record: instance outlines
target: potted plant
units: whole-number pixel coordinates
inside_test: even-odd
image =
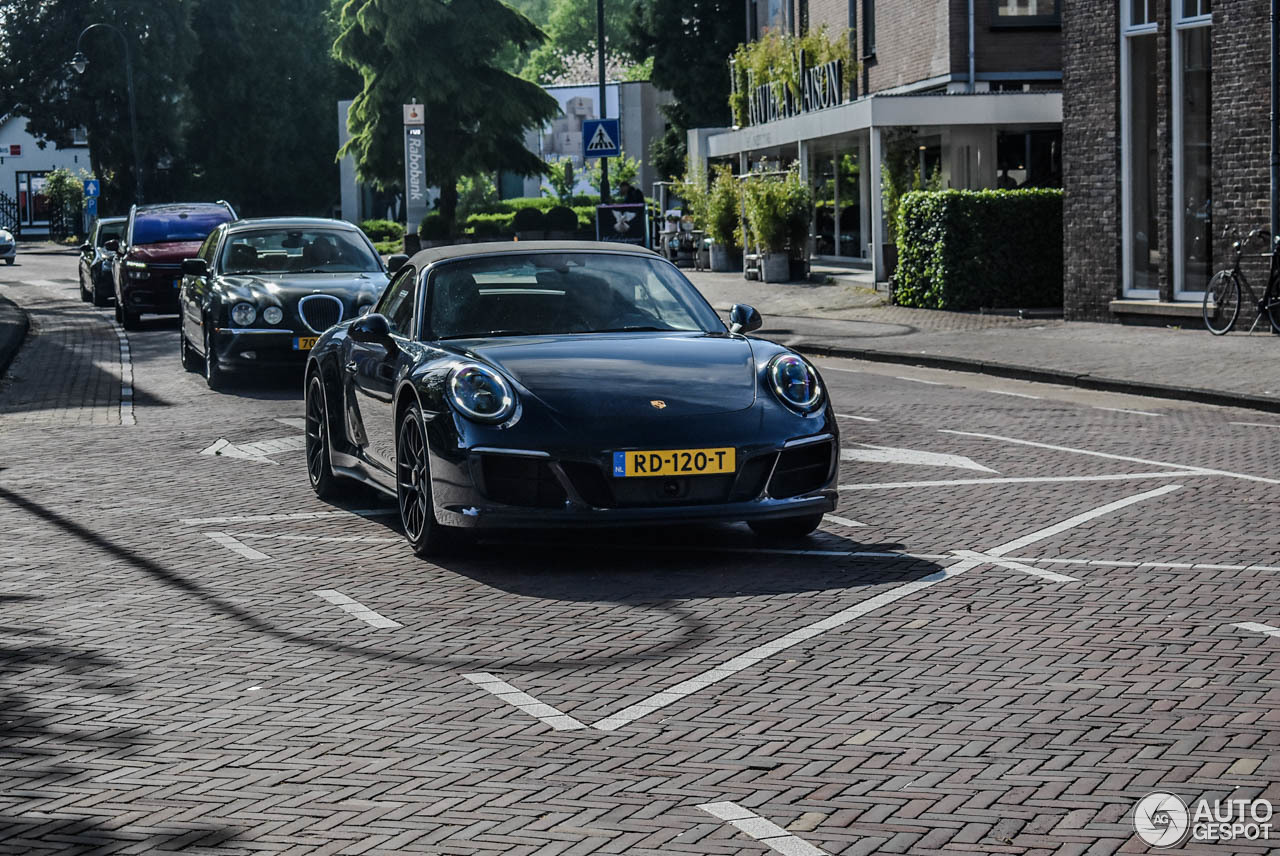
[[[538,240],[545,239],[547,226],[545,215],[536,207],[526,207],[518,209],[513,218],[512,225],[518,240]]]
[[[750,246],[760,253],[759,266],[761,280],[765,282],[785,282],[790,280],[790,262],[788,252],[790,233],[790,214],[786,184],[783,179],[771,176],[747,179],[743,188],[745,213]]]
[[[742,266],[740,239],[741,231],[739,183],[729,166],[723,165],[716,168],[712,183],[706,195],[706,215],[705,230],[711,241],[710,264],[712,271],[723,272],[741,270]]]
[[[450,231],[449,224],[439,212],[431,212],[424,217],[419,227],[418,232],[421,248],[428,248],[450,244]]]
[[[568,240],[574,238],[578,225],[578,217],[571,207],[563,205],[558,205],[549,209],[544,216],[544,223],[548,234],[548,238],[560,240]]]

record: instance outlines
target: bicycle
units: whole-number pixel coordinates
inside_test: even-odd
[[[1280,265],[1277,258],[1276,246],[1272,245],[1271,259],[1267,283],[1260,299],[1240,267],[1240,261],[1248,244],[1258,238],[1263,238],[1271,245],[1270,232],[1265,229],[1255,229],[1243,240],[1238,239],[1231,244],[1235,255],[1232,268],[1214,273],[1205,290],[1202,312],[1206,328],[1215,335],[1224,335],[1234,327],[1240,311],[1242,286],[1247,289],[1257,308],[1255,319],[1248,332],[1252,333],[1265,313],[1274,332],[1280,333]]]

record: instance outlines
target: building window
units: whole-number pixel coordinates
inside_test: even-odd
[[[1060,26],[1061,21],[1060,6],[1061,0],[992,0],[993,6],[992,27],[1043,26]]]
[[[862,24],[863,46],[863,58],[870,58],[875,56],[876,52],[875,19],[875,0],[862,0]]]
[[[1209,16],[1211,13],[1210,0],[1175,0],[1175,2],[1181,2],[1181,16],[1184,20]]]
[[[1156,0],[1133,0],[1123,5],[1124,15],[1121,39],[1122,222],[1123,284],[1124,294],[1130,297],[1159,298],[1159,264],[1164,256],[1158,219],[1157,180],[1158,154],[1157,95],[1157,40],[1152,5]]]
[[[1173,44],[1173,138],[1174,177],[1172,214],[1174,218],[1174,297],[1199,300],[1213,271],[1213,239],[1211,199],[1212,162],[1211,135],[1211,33],[1207,0],[1175,0],[1175,11],[1196,12],[1195,18],[1176,17]]]

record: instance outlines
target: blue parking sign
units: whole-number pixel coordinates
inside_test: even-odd
[[[96,219],[98,212],[98,196],[91,196],[86,199],[85,206],[85,214],[90,221]]]
[[[91,199],[99,197],[100,193],[100,188],[99,181],[95,179],[85,179],[83,183],[84,196]]]

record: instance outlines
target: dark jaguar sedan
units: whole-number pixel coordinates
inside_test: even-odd
[[[191,371],[202,370],[210,387],[218,387],[228,369],[266,370],[301,365],[322,332],[371,308],[388,282],[387,270],[368,238],[356,227],[343,221],[307,218],[246,219],[218,226],[209,236],[195,256],[182,264],[180,349],[183,367]]]
[[[98,307],[108,306],[114,296],[113,274],[111,264],[116,254],[105,246],[108,241],[119,241],[124,234],[128,218],[117,217],[97,219],[86,242],[80,246],[79,279],[80,299],[85,302],[91,302]]]
[[[328,331],[310,353],[305,381],[308,474],[313,489],[324,498],[341,492],[343,479],[358,480],[397,497],[406,538],[420,556],[443,548],[463,530],[489,527],[608,526],[708,520],[746,521],[760,534],[783,537],[807,536],[834,506],[839,433],[817,369],[782,346],[745,335],[760,326],[760,316],[750,307],[735,305],[728,328],[677,268],[648,251],[615,244],[521,242],[439,248],[420,252],[398,272],[372,312]]]

